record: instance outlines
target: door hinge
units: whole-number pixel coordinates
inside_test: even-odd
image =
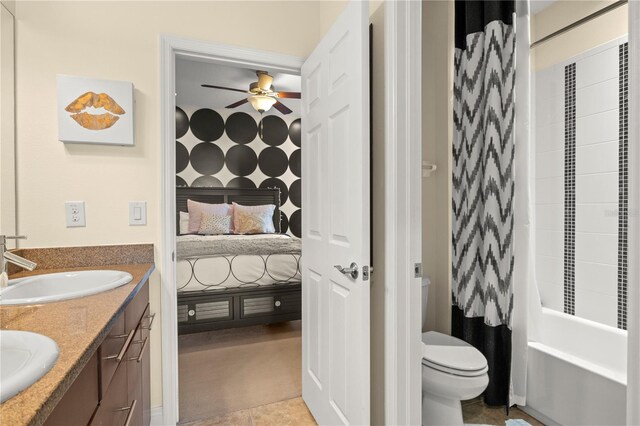
[[[415,263],[414,266],[414,278],[421,278],[423,275],[423,270],[422,263]]]
[[[368,281],[370,278],[370,273],[371,271],[372,273],[372,267],[370,271],[370,267],[365,265],[364,267],[363,265],[362,273],[363,281]]]
[[[176,252],[172,251],[172,254],[171,258],[172,262],[175,262],[175,253]]]

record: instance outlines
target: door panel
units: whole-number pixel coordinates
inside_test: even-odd
[[[370,296],[369,281],[363,279],[362,268],[370,264],[369,108],[368,1],[350,1],[345,10],[302,67],[303,202],[306,206],[303,212],[303,398],[319,424],[368,424],[370,417],[370,379],[369,310]],[[337,270],[334,265],[349,267],[352,262],[358,263],[359,275],[355,279]]]

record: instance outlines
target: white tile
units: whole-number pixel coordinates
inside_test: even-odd
[[[535,127],[546,126],[553,123],[563,122],[565,118],[564,115],[565,108],[564,99],[564,94],[562,95],[544,99],[536,98],[535,119]]]
[[[618,203],[596,204],[589,204],[577,204],[575,220],[576,232],[584,232],[599,233],[614,234],[618,232]]]
[[[564,204],[541,204],[535,206],[535,225],[536,229],[556,231],[564,231]]]
[[[536,276],[537,280],[558,285],[562,285],[564,281],[564,261],[563,257],[556,257],[541,255],[536,255]]]
[[[538,288],[540,296],[542,306],[556,311],[563,312],[564,306],[564,289],[563,285],[548,283],[538,280]]]
[[[545,126],[537,127],[535,130],[535,152],[538,153],[557,150],[564,150],[565,145],[564,132],[564,120],[558,122],[549,124]]]
[[[576,116],[577,118],[618,108],[618,78],[599,83],[576,90]]]
[[[586,117],[577,118],[576,123],[576,145],[578,146],[610,141],[617,141],[619,137],[619,115],[617,106],[615,109]]]
[[[558,150],[556,151],[550,151],[536,154],[536,179],[544,178],[564,176],[564,150]]]
[[[619,69],[618,47],[613,47],[598,53],[576,61],[576,87],[579,88],[595,84],[618,77]]]
[[[576,175],[586,174],[612,172],[618,172],[618,141],[616,141],[576,147]]]
[[[535,196],[535,204],[562,204],[564,201],[564,177],[553,177],[555,178],[536,179]]]
[[[617,265],[617,234],[606,234],[586,233],[576,232],[575,237],[575,257],[576,261],[581,261],[611,265]]]
[[[617,327],[617,298],[612,296],[606,296],[600,293],[592,292],[582,289],[576,283],[575,294],[575,312],[576,316],[614,327]]]
[[[575,267],[575,277],[576,287],[584,288],[586,290],[612,296],[617,296],[617,266],[577,261]]]
[[[581,175],[576,175],[576,203],[618,203],[618,173],[601,173],[603,174]]]
[[[564,241],[563,243],[564,233],[559,231],[554,231],[536,230],[536,254],[554,257],[563,257],[564,253]]]

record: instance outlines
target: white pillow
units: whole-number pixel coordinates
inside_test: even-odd
[[[180,235],[189,234],[189,213],[180,211],[179,214],[179,231]]]

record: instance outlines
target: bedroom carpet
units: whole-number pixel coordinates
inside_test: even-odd
[[[191,334],[179,336],[179,382],[180,424],[205,419],[219,417],[230,413],[292,399],[301,396],[301,321],[293,321],[287,323],[256,326]]]

